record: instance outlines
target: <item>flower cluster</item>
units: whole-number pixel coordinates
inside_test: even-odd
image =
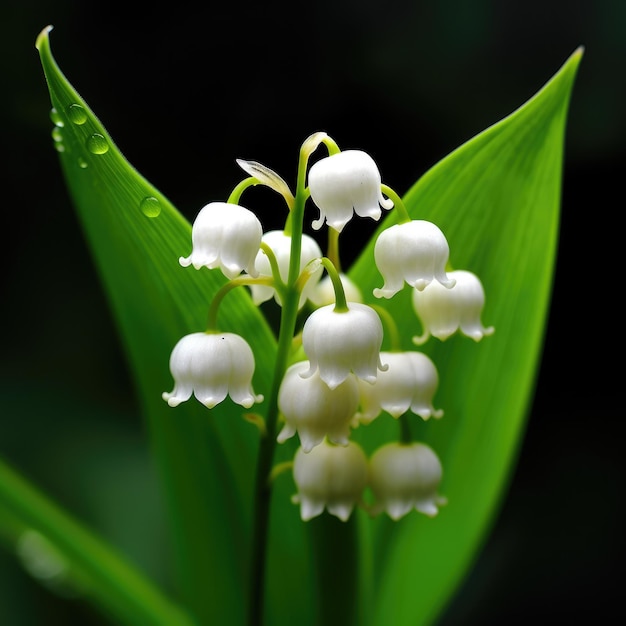
[[[237,160],[248,176],[234,189],[227,202],[212,202],[200,210],[193,224],[191,254],[180,258],[181,266],[221,271],[230,281],[213,297],[207,330],[184,336],[171,351],[170,366],[175,388],[162,396],[172,408],[194,396],[209,409],[228,398],[248,409],[265,398],[252,389],[255,361],[252,349],[243,337],[217,328],[216,309],[224,295],[235,286],[247,287],[256,305],[272,300],[282,309],[278,345],[284,367],[278,372],[264,418],[257,416],[264,427],[260,445],[284,444],[293,438],[300,442],[291,465],[301,517],[305,522],[326,510],[345,522],[357,506],[374,515],[384,512],[395,521],[414,510],[432,517],[446,501],[438,492],[443,474],[441,461],[431,447],[413,438],[415,415],[422,421],[441,418],[444,411],[433,404],[439,381],[438,369],[427,354],[402,347],[408,343],[379,299],[390,299],[403,289],[411,289],[414,312],[424,332],[411,338],[417,347],[433,336],[442,342],[457,332],[478,341],[494,331],[480,322],[486,297],[480,279],[470,271],[450,269],[448,240],[438,226],[428,221],[411,218],[400,197],[383,182],[377,166],[371,156],[360,150],[341,150],[326,132],[311,135],[301,146],[296,192],[275,172],[257,162]],[[380,231],[374,246],[374,261],[383,285],[367,294],[342,271],[339,259],[339,236],[354,214],[379,221],[384,210],[396,212],[394,224]],[[284,229],[264,232],[257,216],[238,202],[246,188],[259,184],[267,185],[283,197],[289,210]],[[368,455],[352,434],[384,414],[399,422],[398,441],[383,442]],[[320,213],[310,225],[315,230],[328,226],[328,250],[325,257],[315,238],[304,233],[304,210],[309,199]],[[322,144],[329,154],[309,166],[310,155]]]

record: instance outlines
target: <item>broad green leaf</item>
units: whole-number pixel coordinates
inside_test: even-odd
[[[205,329],[211,296],[227,281],[220,272],[181,267],[177,259],[191,252],[191,226],[166,197],[128,163],[101,123],[63,74],[50,51],[49,27],[38,36],[37,44],[52,103],[53,138],[69,190],[108,297],[137,385],[138,397],[147,420],[152,445],[159,464],[171,515],[181,599],[203,624],[241,624],[245,621],[248,559],[251,537],[252,495],[259,431],[243,419],[244,410],[227,399],[210,412],[194,400],[172,409],[160,397],[173,386],[168,367],[170,352],[182,335]],[[298,593],[283,593],[294,588],[313,589],[304,527],[293,523],[286,533],[278,515],[273,515],[271,530],[275,557],[270,559],[270,573],[282,583],[282,589],[270,586],[270,604],[276,602],[285,616],[283,623],[289,623],[289,616],[304,608]],[[231,291],[222,303],[218,319],[224,330],[246,336],[256,356],[255,391],[266,392],[271,380],[276,343],[269,326],[244,289]],[[297,509],[289,503],[289,482],[279,480],[274,501],[283,502],[286,513],[297,519]],[[285,568],[294,574],[283,581]],[[265,411],[263,403],[254,410]]]
[[[125,623],[146,624],[159,620],[173,626],[192,626],[189,617],[177,606],[172,604],[121,555],[88,529],[75,520],[21,477],[0,459],[0,535],[7,535],[25,565],[40,580],[59,592],[82,595],[96,602],[105,613],[115,619],[124,619]]]
[[[443,230],[450,244],[452,268],[467,269],[481,277],[487,296],[482,322],[495,326],[495,334],[478,343],[457,334],[444,342],[432,338],[421,349],[432,357],[439,370],[440,384],[434,403],[445,410],[444,418],[423,423],[415,416],[413,434],[433,447],[443,461],[444,475],[441,491],[450,501],[434,520],[412,514],[395,524],[381,518],[368,529],[369,520],[363,520],[362,551],[369,550],[369,533],[374,533],[373,562],[376,579],[362,582],[374,589],[372,624],[416,625],[434,622],[469,567],[492,524],[510,476],[520,446],[538,369],[549,307],[557,248],[565,129],[569,100],[583,49],[578,49],[538,94],[512,114],[466,143],[430,170],[409,190],[404,200],[412,218],[431,220]],[[406,349],[417,349],[410,340],[422,330],[411,306],[408,287],[388,301],[381,302],[372,297],[372,288],[383,286],[381,276],[375,271],[373,252],[375,236],[349,273],[362,286],[368,301],[385,306],[400,323]],[[393,419],[379,420],[357,432],[360,439],[369,450],[398,431]],[[378,232],[392,223],[392,214],[380,226]]]

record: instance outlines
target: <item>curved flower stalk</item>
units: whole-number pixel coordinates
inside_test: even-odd
[[[287,282],[291,260],[292,236],[281,230],[266,231],[262,236],[262,242],[272,250],[277,263],[281,282]],[[310,236],[303,233],[300,250],[300,262],[298,266],[298,272],[302,271],[307,264],[314,260],[322,257],[322,252],[318,243]],[[250,285],[253,302],[258,305],[274,297],[277,303],[281,305],[282,301],[279,291],[271,286],[254,283]],[[317,284],[324,269],[320,266],[310,277],[306,283],[300,295],[298,307],[301,308],[315,292]],[[255,265],[260,276],[272,277],[272,268],[266,252],[261,250],[256,254]]]
[[[214,407],[229,395],[234,402],[246,408],[263,401],[263,396],[254,393],[251,382],[255,367],[253,352],[247,342],[241,337],[232,333],[214,333],[198,332],[182,337],[173,349],[170,359],[170,370],[175,381],[174,389],[169,393],[163,392],[162,397],[172,408],[188,400],[192,394],[209,409]]]
[[[389,367],[386,371],[379,372],[376,381],[372,384],[359,382],[360,396],[360,411],[355,414],[352,425],[369,424],[384,410],[394,418],[398,418],[409,410],[427,421],[430,417],[439,418],[443,417],[443,410],[434,408],[432,401],[439,383],[438,371],[431,358],[421,352],[409,351],[407,352],[381,352],[381,361]]]
[[[202,208],[194,221],[192,229],[192,253],[187,257],[182,257],[178,260],[184,268],[192,264],[196,270],[205,267],[210,269],[219,268],[227,278],[232,279],[244,270],[254,277],[258,275],[254,262],[262,240],[262,226],[256,215],[247,209],[236,204],[221,202],[212,202]]]
[[[320,218],[312,223],[314,229],[320,229],[325,222],[332,228],[340,232],[352,217],[354,212],[361,217],[369,217],[377,221],[381,216],[381,207],[391,210],[394,201],[384,197],[381,191],[381,176],[374,160],[367,153],[357,150],[346,150],[319,160],[309,170],[309,188],[312,200],[320,211]]]
[[[359,400],[359,390],[355,376],[350,374],[342,383],[332,389],[319,377],[319,371],[306,378],[300,375],[309,369],[309,364],[306,360],[290,366],[284,377],[279,391],[278,406],[285,420],[285,425],[278,435],[277,442],[282,443],[298,433],[302,450],[307,454],[327,437],[330,443],[347,446],[350,433],[350,422],[356,411]]]
[[[392,442],[382,446],[375,451],[369,462],[370,485],[376,501],[370,512],[375,515],[385,510],[392,520],[398,520],[413,509],[430,517],[436,516],[440,507],[448,501],[437,493],[442,477],[442,467],[438,457],[430,447],[422,443],[414,442],[409,444]]]
[[[352,441],[345,446],[337,446],[325,440],[307,454],[300,448],[294,457],[293,477],[299,492],[291,499],[295,503],[299,503],[302,521],[307,521],[321,514],[325,508],[333,515],[344,521],[348,519],[355,506],[362,502],[362,495],[368,481],[368,463],[366,455],[358,444]]]
[[[455,285],[450,288],[445,288],[436,283],[432,283],[422,291],[414,290],[412,296],[412,302],[414,310],[422,324],[424,332],[421,336],[414,336],[413,341],[417,346],[426,342],[431,335],[443,341],[458,331],[478,342],[484,337],[494,334],[494,326],[484,327],[481,321],[481,316],[485,301],[485,294],[481,281],[474,273],[464,270],[455,270],[448,275],[455,280]]]
[[[309,295],[309,299],[315,307],[320,307],[333,304],[335,303],[335,293],[332,280],[327,274],[317,282]],[[347,301],[362,303],[363,299],[362,293],[358,285],[351,280],[345,273],[339,273],[339,277],[341,281]]]

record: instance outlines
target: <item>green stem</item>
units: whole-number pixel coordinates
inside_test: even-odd
[[[273,285],[276,290],[278,290],[281,296],[282,297],[285,286],[280,273],[280,269],[275,254],[271,247],[264,242],[261,242],[260,246],[262,251],[265,253],[268,258],[273,279]]]
[[[367,624],[367,618],[364,614],[365,598],[361,596],[363,578],[361,570],[363,555],[359,548],[359,533],[357,527],[357,515],[355,510],[346,523],[330,515],[321,515],[307,522],[308,530],[312,540],[314,566],[319,590],[318,595],[316,624],[336,625],[340,624],[345,626]]]
[[[227,203],[239,204],[238,203],[244,190],[251,186],[255,186],[261,183],[257,178],[253,177],[249,177],[241,181],[233,190],[228,198]]]
[[[393,208],[397,211],[398,215],[397,223],[403,223],[410,222],[411,218],[405,205],[400,197],[392,188],[387,185],[383,184],[381,187],[382,192],[392,199],[394,203],[394,207]]]
[[[335,295],[335,303],[334,312],[346,312],[349,310],[347,304],[345,293],[340,277],[336,268],[330,259],[324,257],[321,261],[327,271],[332,283]]]
[[[20,524],[41,534],[62,557],[67,560],[70,571],[74,569],[88,585],[86,593],[92,596],[106,611],[114,614],[121,623],[143,626],[148,623],[157,626],[191,626],[194,622],[177,606],[168,599],[147,579],[127,562],[108,545],[48,499],[0,459],[0,511],[15,518]]]
[[[271,480],[273,457],[276,444],[276,428],[278,417],[278,392],[286,369],[297,318],[299,294],[295,289],[288,289],[283,301],[277,353],[266,421],[267,435],[261,439],[257,464],[255,486],[255,506],[253,524],[252,555],[251,576],[250,581],[249,626],[258,626],[263,623],[268,526],[271,495]]]
[[[400,433],[400,442],[406,444],[410,444],[413,440],[412,434],[410,429],[409,416],[408,412],[406,412],[399,417]]]
[[[239,286],[243,286],[257,284],[271,286],[275,285],[272,277],[263,277],[253,278],[246,275],[237,277],[224,284],[216,293],[211,302],[207,317],[207,332],[218,331],[217,317],[220,304],[226,295],[233,289]]]
[[[320,140],[326,147],[328,151],[329,156],[339,153],[340,149],[337,143],[333,139],[326,135]]]
[[[261,626],[264,620],[265,580],[270,506],[272,491],[272,467],[276,441],[276,432],[279,412],[278,405],[279,389],[287,367],[297,321],[300,292],[297,286],[300,270],[301,242],[303,231],[304,206],[309,194],[305,188],[306,168],[310,152],[301,149],[299,161],[298,175],[294,205],[288,218],[291,238],[290,263],[287,283],[284,287],[277,352],[272,384],[268,400],[268,409],[266,419],[267,436],[261,438],[257,463],[254,493],[254,509],[248,621],[249,626]]]
[[[338,273],[341,273],[341,265],[339,251],[339,233],[336,229],[328,227],[328,235],[327,256],[334,265]]]
[[[393,317],[387,309],[377,304],[371,304],[370,306],[376,311],[386,327],[387,331],[386,335],[390,338],[390,346],[389,351],[398,352],[402,351],[401,339],[395,319]]]

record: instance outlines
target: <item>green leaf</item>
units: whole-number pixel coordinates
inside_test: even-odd
[[[446,410],[443,419],[421,423],[416,417],[414,435],[431,445],[441,458],[445,472],[441,492],[450,500],[435,520],[412,514],[395,524],[380,518],[368,529],[369,520],[363,520],[362,551],[370,550],[368,535],[374,533],[373,552],[375,579],[361,583],[374,589],[372,624],[390,623],[395,626],[429,624],[437,618],[471,564],[492,525],[518,453],[536,381],[549,308],[557,248],[565,126],[571,90],[583,50],[577,49],[553,78],[524,106],[457,149],[423,176],[403,198],[412,218],[432,221],[442,229],[450,244],[452,267],[473,271],[481,278],[488,298],[482,317],[485,325],[495,325],[495,334],[478,343],[457,334],[444,342],[431,338],[422,349],[433,358],[441,378],[434,404]],[[383,221],[373,239],[348,274],[363,288],[367,300],[387,307],[401,326],[405,349],[415,349],[410,340],[422,330],[411,307],[409,287],[384,303],[372,297],[372,288],[382,286],[382,279],[374,267],[373,250],[376,234],[393,222],[393,213]],[[356,433],[369,451],[397,431],[397,424],[379,419]]]
[[[95,602],[109,615],[126,623],[140,625],[159,621],[174,626],[192,626],[190,619],[180,608],[172,604],[123,557],[93,533],[40,493],[0,459],[0,534],[6,534],[35,576],[58,591],[86,597]],[[50,575],[50,561],[55,575]]]
[[[178,259],[191,251],[191,225],[159,190],[143,178],[126,160],[94,113],[65,77],[51,54],[48,26],[36,40],[52,103],[53,137],[67,185],[112,308],[136,383],[138,396],[148,425],[152,446],[159,465],[171,517],[181,599],[202,624],[243,624],[247,604],[240,599],[247,591],[254,477],[259,430],[243,419],[243,410],[228,399],[210,411],[193,400],[172,410],[160,395],[174,386],[167,366],[172,348],[183,335],[206,329],[208,307],[215,292],[227,281],[220,272],[180,267]],[[271,529],[275,557],[271,560],[270,611],[273,603],[280,605],[285,622],[304,606],[297,593],[283,595],[280,587],[286,566],[294,575],[282,588],[312,588],[306,534],[300,522],[285,533],[280,515],[297,516],[297,509],[289,501],[289,484],[279,480],[274,499],[285,512],[273,514]],[[269,389],[277,345],[270,328],[245,289],[231,291],[221,305],[218,320],[225,330],[245,336],[254,351],[257,365],[253,383],[256,391]],[[254,409],[264,413],[264,403]]]

